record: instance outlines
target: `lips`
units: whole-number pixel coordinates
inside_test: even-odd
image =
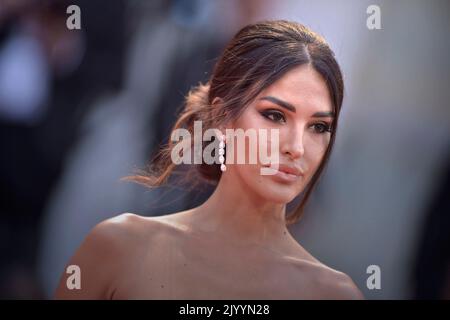
[[[303,174],[303,172],[298,168],[294,166],[291,166],[283,164],[279,164],[278,167],[278,171],[280,171],[289,174],[297,176],[302,176]]]
[[[271,171],[270,176],[276,180],[280,182],[287,183],[292,183],[298,181],[298,179],[304,175],[303,171],[299,168],[291,165],[282,164],[278,164],[278,167],[275,163],[270,166],[264,166],[270,170]]]
[[[264,166],[278,171],[284,173],[297,176],[302,176],[304,175],[303,171],[299,168],[298,167],[284,164],[272,164],[269,166]]]

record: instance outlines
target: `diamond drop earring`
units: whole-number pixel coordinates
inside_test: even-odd
[[[222,172],[226,171],[226,165],[224,164],[225,160],[224,153],[225,155],[225,136],[223,135],[221,135],[219,139],[220,140],[219,145],[219,161],[221,165],[220,168]]]

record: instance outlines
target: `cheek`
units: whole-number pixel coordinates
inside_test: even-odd
[[[330,134],[324,134],[320,135],[310,134],[305,137],[304,141],[305,155],[305,159],[307,160],[308,164],[313,171],[319,166],[322,160],[327,148],[330,141]]]
[[[263,117],[256,110],[251,107],[248,107],[239,118],[235,121],[234,125],[235,129],[242,128],[244,131],[251,128],[252,129],[264,128],[266,125]]]
[[[264,194],[266,189],[264,183],[263,178],[260,174],[259,168],[257,165],[243,164],[237,164],[233,167],[235,167],[238,178],[248,191],[251,190],[257,194]]]
[[[245,144],[245,148],[246,149],[242,150],[245,154],[246,163],[248,163],[250,158],[250,152],[253,152],[253,156],[256,160],[259,165],[261,163],[260,158],[260,151],[262,148],[262,152],[270,154],[271,139],[270,132],[271,127],[268,124],[266,119],[264,119],[258,111],[250,107],[234,122],[234,129],[241,129],[246,132],[251,131],[255,133],[256,140],[254,145],[256,148],[251,149],[250,146],[249,140],[246,139]],[[265,138],[259,134],[259,129],[265,130],[266,134]],[[234,142],[235,148],[235,156],[239,151],[237,149],[237,142],[235,138]],[[257,169],[253,168],[252,170],[259,172],[259,168]]]

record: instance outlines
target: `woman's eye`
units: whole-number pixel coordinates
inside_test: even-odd
[[[266,118],[274,122],[281,123],[285,123],[286,121],[286,120],[283,113],[282,113],[278,111],[271,110],[263,112],[262,111],[262,115]]]
[[[330,125],[326,123],[317,123],[312,126],[313,127],[315,132],[318,133],[322,133],[331,132],[331,125]]]

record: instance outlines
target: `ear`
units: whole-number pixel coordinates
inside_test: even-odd
[[[223,116],[223,110],[222,110],[224,102],[222,98],[218,97],[215,97],[212,102],[211,104],[212,108],[212,115],[214,119]],[[228,128],[233,128],[231,121],[227,121],[226,123],[222,123],[217,126],[216,128],[220,130],[224,135],[225,133],[225,129]]]
[[[224,102],[222,98],[218,97],[214,97],[212,103],[211,102],[212,109],[212,113],[214,117],[214,118],[218,116],[219,116],[221,108],[222,108]]]

